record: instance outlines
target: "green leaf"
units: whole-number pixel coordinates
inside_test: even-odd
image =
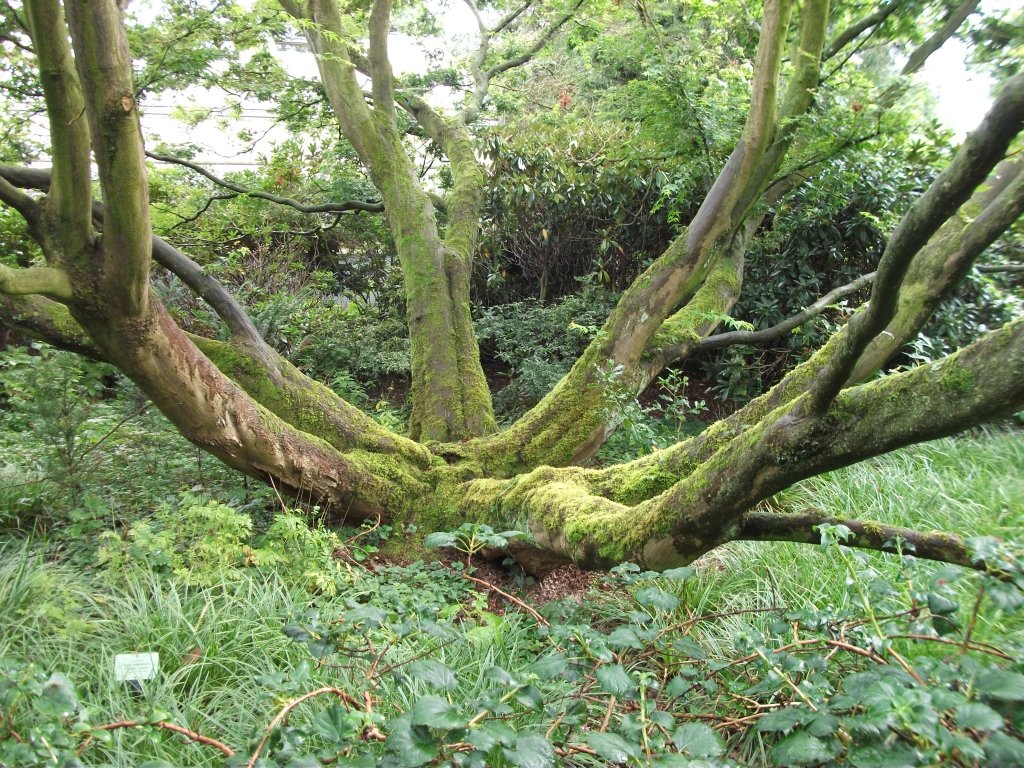
[[[938,615],[946,615],[956,612],[959,606],[956,602],[936,593],[930,593],[927,597],[927,601],[930,613]]]
[[[425,547],[432,548],[451,547],[457,545],[458,539],[455,534],[448,532],[436,532],[430,534],[424,538],[423,543]]]
[[[1024,701],[1024,675],[1018,673],[1001,670],[989,670],[978,675],[974,685],[975,689],[989,698],[1004,701]]]
[[[412,724],[442,729],[452,729],[464,726],[466,721],[464,717],[454,705],[437,696],[425,696],[416,702],[412,710]]]
[[[519,736],[514,749],[504,749],[503,753],[506,759],[518,768],[552,768],[555,764],[555,755],[554,748],[543,736],[527,734]]]
[[[796,707],[787,707],[770,712],[759,719],[755,729],[760,732],[785,732],[790,730],[805,719],[808,712]]]
[[[71,716],[78,708],[78,699],[72,683],[65,676],[54,672],[43,686],[39,697],[34,700],[35,706],[44,714],[62,718]]]
[[[993,731],[1002,729],[1004,725],[1003,717],[988,705],[978,702],[971,702],[957,706],[954,711],[955,721],[960,728],[984,731]]]
[[[854,768],[903,768],[919,764],[919,754],[909,745],[898,743],[883,745],[872,745],[856,748],[850,752],[849,761]]]
[[[314,719],[313,724],[314,732],[325,740],[333,744],[337,744],[345,742],[353,736],[355,729],[352,717],[346,708],[336,704],[319,713]]]
[[[386,741],[386,746],[397,755],[401,768],[414,768],[434,759],[438,755],[439,743],[429,733],[426,729],[413,725],[409,712],[390,722],[390,731]]]
[[[662,578],[670,580],[681,581],[688,579],[694,575],[695,571],[692,567],[684,566],[663,571],[660,575]]]
[[[787,737],[774,746],[770,751],[772,762],[781,766],[788,766],[821,763],[829,760],[833,757],[833,753],[826,742],[803,731],[799,731]]]
[[[489,753],[495,746],[512,747],[516,742],[517,734],[511,727],[501,720],[484,721],[480,726],[469,731],[466,740],[477,749]]]
[[[304,755],[291,758],[286,765],[286,768],[322,768],[323,765],[319,759],[313,755]]]
[[[640,753],[640,746],[627,741],[617,734],[611,733],[594,732],[586,735],[587,745],[597,752],[600,757],[614,764],[626,764],[630,758],[637,759]]]
[[[606,692],[619,697],[624,697],[636,690],[636,684],[620,664],[602,666],[594,672],[598,682]]]
[[[720,736],[707,725],[696,723],[684,723],[677,728],[672,737],[673,744],[680,750],[696,758],[709,757],[716,757],[724,753],[725,746]]]
[[[548,680],[565,675],[567,670],[567,661],[564,655],[560,653],[553,653],[540,658],[528,667],[528,671],[533,673],[543,680]]]
[[[405,668],[405,673],[414,679],[423,681],[435,687],[451,690],[457,688],[457,681],[454,671],[446,665],[436,660],[424,660],[410,663]]]
[[[675,611],[679,604],[679,598],[675,595],[663,589],[656,587],[649,587],[638,590],[634,596],[639,604],[667,612]]]
[[[514,695],[516,700],[523,706],[531,710],[537,710],[541,708],[543,704],[543,696],[539,689],[532,685],[528,685],[516,691]]]
[[[1024,765],[1024,742],[1001,732],[994,732],[983,742],[990,765],[1013,766]]]

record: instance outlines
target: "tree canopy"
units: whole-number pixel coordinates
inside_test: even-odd
[[[8,100],[45,117],[50,139],[42,149],[23,119],[6,118],[0,198],[5,207],[0,268],[0,318],[13,329],[113,365],[134,382],[187,439],[229,465],[292,494],[303,493],[353,519],[381,517],[442,531],[469,521],[528,529],[533,552],[599,569],[628,560],[656,570],[682,564],[733,539],[812,541],[821,522],[844,522],[858,545],[881,549],[896,536],[913,543],[918,555],[970,565],[978,561],[960,538],[851,520],[854,509],[783,515],[758,504],[799,480],[919,441],[947,435],[1024,409],[1024,323],[1012,310],[989,312],[999,326],[933,361],[891,372],[887,368],[994,243],[1006,262],[1024,199],[1019,133],[1024,125],[1024,81],[1007,52],[1020,42],[1013,26],[977,18],[977,0],[956,4],[893,0],[879,4],[768,0],[754,8],[734,3],[466,2],[477,26],[467,53],[415,74],[394,74],[395,30],[427,39],[437,28],[436,8],[390,1],[283,0],[246,9],[229,3],[170,2],[143,24],[112,0],[28,0],[2,10]],[[385,427],[287,359],[231,289],[232,239],[302,250],[305,265],[342,273],[365,302],[383,300],[387,281],[398,281],[408,338],[411,411],[407,432]],[[864,296],[868,299],[801,339],[800,364],[772,372],[770,389],[700,432],[620,465],[585,466],[623,420],[616,404],[645,390],[665,370],[711,351],[786,337],[843,299]],[[586,277],[619,292],[610,312],[581,331],[586,345],[546,395],[510,423],[498,423],[472,316],[498,286],[548,301]],[[193,85],[266,102],[294,137],[277,148],[264,173],[223,178],[180,147],[147,141],[146,99]],[[909,78],[955,34],[976,36],[980,57],[1002,78],[992,109],[953,152],[907,111]],[[271,42],[301,33],[318,70],[316,81],[290,76],[270,51]],[[206,323],[170,311],[165,269],[214,312]],[[801,290],[799,301],[773,299],[766,287],[783,275]],[[774,319],[758,329],[730,318],[744,300],[751,316]],[[235,220],[216,224],[217,208],[229,200]],[[816,229],[804,213],[821,209]]]

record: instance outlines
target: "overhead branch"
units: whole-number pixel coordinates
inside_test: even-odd
[[[17,211],[30,226],[34,227],[38,225],[42,213],[39,202],[8,181],[0,169],[0,201]]]
[[[1003,158],[1010,143],[1024,126],[1024,75],[1017,75],[1006,83],[979,128],[969,135],[951,163],[912,205],[890,238],[880,261],[868,308],[854,316],[849,323],[841,347],[821,370],[812,385],[806,408],[813,412],[822,412],[846,383],[865,348],[874,337],[883,331],[895,313],[902,283],[913,258],[927,243],[944,222],[952,216]]]
[[[890,0],[884,3],[873,12],[853,23],[837,34],[823,54],[823,60],[831,59],[850,43],[866,31],[875,28],[883,22],[896,10],[902,5],[905,0]]]
[[[73,297],[73,289],[71,281],[66,272],[57,268],[40,266],[24,268],[13,268],[0,264],[0,293],[17,296],[36,294],[64,302],[70,301]]]
[[[239,194],[290,207],[302,213],[310,214],[329,213],[338,213],[350,211],[380,212],[384,210],[383,203],[378,201],[346,201],[313,205],[305,204],[293,199],[258,190],[254,190],[221,178],[196,163],[164,154],[147,151],[145,156],[160,162],[175,164],[190,169],[219,186]]]
[[[482,18],[474,0],[463,0],[476,20],[479,36],[478,45],[470,60],[470,70],[473,81],[473,91],[458,119],[466,126],[477,117],[487,96],[492,79],[500,74],[528,63],[548,44],[565,24],[572,19],[587,0],[578,0],[563,14],[557,18],[521,53],[499,62],[485,69],[485,63],[491,49],[491,43],[495,35],[505,29],[534,4],[531,0],[519,6],[497,22],[494,27],[488,28]]]
[[[817,316],[840,300],[855,293],[870,284],[876,275],[872,272],[834,289],[800,311],[771,327],[756,331],[733,331],[707,337],[696,343],[695,352],[707,352],[741,344],[748,345],[762,344],[783,337],[812,318]]]
[[[807,510],[795,513],[777,513],[755,510],[743,515],[736,540],[768,541],[821,544],[820,525],[843,525],[850,531],[850,536],[842,541],[842,545],[894,553],[898,552],[930,560],[983,570],[987,567],[984,561],[974,558],[969,547],[961,537],[953,534],[933,531],[923,532],[903,527],[830,515],[817,510]]]
[[[901,72],[904,77],[916,72],[921,69],[929,57],[941,47],[960,27],[963,23],[979,6],[981,0],[965,0],[952,11],[938,30],[912,52]]]
[[[544,46],[548,44],[563,26],[574,17],[576,13],[587,0],[575,0],[568,11],[553,21],[542,34],[520,54],[493,65],[485,73],[488,80],[499,74],[528,63]]]

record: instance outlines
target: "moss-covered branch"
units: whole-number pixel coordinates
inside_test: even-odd
[[[66,272],[58,268],[44,267],[12,268],[0,264],[0,293],[11,295],[22,295],[37,294],[65,302],[71,300],[73,296],[73,290],[72,283]]]
[[[923,532],[908,528],[869,521],[834,516],[818,510],[806,510],[794,513],[776,513],[755,509],[742,517],[736,539],[751,541],[772,541],[817,544],[821,541],[820,525],[844,525],[850,532],[850,536],[842,541],[843,545],[893,553],[900,552],[922,558],[985,570],[985,564],[973,557],[965,541],[959,536],[949,533],[934,531]]]
[[[868,308],[851,318],[840,347],[815,378],[805,405],[811,412],[819,412],[826,408],[850,377],[864,349],[877,334],[883,332],[895,313],[904,278],[913,259],[939,229],[971,195],[1003,158],[1010,143],[1024,126],[1024,75],[1018,75],[1005,83],[994,105],[977,130],[970,134],[950,164],[912,205],[890,238],[879,264]]]
[[[60,349],[75,353],[105,363],[106,359],[77,322],[72,318],[65,305],[38,295],[11,296],[0,293],[0,324],[15,330],[29,338],[38,339]]]
[[[104,229],[101,249],[92,253],[93,258],[100,257],[94,273],[106,298],[107,312],[133,316],[145,314],[148,302],[151,253],[151,237],[147,175],[133,79],[132,61],[116,0],[70,0],[67,4],[69,25],[75,50],[75,62],[85,98],[85,115],[88,120],[105,208]],[[91,218],[91,208],[87,199],[77,201]]]
[[[49,197],[48,214],[54,218],[50,234],[57,242],[57,249],[71,260],[82,257],[75,249],[89,236],[91,224],[89,201],[92,195],[90,165],[90,137],[88,123],[84,117],[85,103],[68,40],[68,31],[63,12],[58,0],[29,0],[25,5],[27,23],[32,38],[50,126],[50,147],[55,183]]]

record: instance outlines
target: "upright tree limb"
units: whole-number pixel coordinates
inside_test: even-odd
[[[74,244],[84,242],[90,234],[89,202],[92,197],[90,163],[90,137],[83,96],[68,41],[68,31],[61,7],[57,0],[28,0],[25,5],[27,23],[32,37],[50,125],[50,147],[55,181],[48,205],[48,214],[55,218],[57,239],[68,258],[74,259],[82,255],[73,251]]]
[[[374,102],[374,112],[389,125],[395,124],[394,80],[390,61],[388,57],[388,37],[390,30],[391,0],[374,0],[371,9],[369,21],[369,60],[371,75],[371,84]]]
[[[67,7],[72,38],[75,44],[75,62],[84,93],[95,158],[106,209],[101,261],[98,277],[108,298],[109,308],[128,317],[145,314],[149,295],[149,273],[151,254],[148,184],[129,53],[119,10],[114,0],[68,0]],[[91,217],[91,208],[87,199],[75,201]]]

